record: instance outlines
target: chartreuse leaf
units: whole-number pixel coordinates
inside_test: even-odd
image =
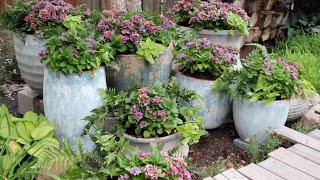
[[[142,59],[147,60],[150,64],[154,64],[155,62],[154,58],[156,58],[160,55],[162,54],[165,49],[165,46],[162,45],[154,42],[149,38],[148,37],[146,41],[140,41],[140,46],[137,51],[136,53],[140,59]]]
[[[23,119],[35,122],[37,122],[39,117],[36,113],[29,111],[30,112],[26,112],[23,117]]]
[[[55,127],[51,125],[43,125],[38,127],[32,131],[31,135],[34,140],[39,140],[45,137],[51,132],[55,129]]]
[[[29,148],[27,152],[31,155],[37,157],[47,148],[50,147],[59,148],[59,142],[54,138],[45,138],[39,141],[34,143],[31,147],[32,148]]]

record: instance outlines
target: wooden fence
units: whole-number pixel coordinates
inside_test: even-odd
[[[166,14],[173,6],[178,0],[142,0],[141,6],[144,11],[149,11],[153,12]],[[106,0],[64,0],[74,5],[87,4],[90,9],[95,9],[100,10],[111,9],[111,7],[108,7],[105,1]],[[6,9],[6,5],[11,4],[15,1],[13,0],[0,0],[0,12]],[[132,1],[130,0],[124,0],[127,1]]]

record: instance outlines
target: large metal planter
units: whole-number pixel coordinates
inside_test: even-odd
[[[199,95],[203,97],[204,103],[207,109],[206,111],[204,108],[199,111],[199,115],[204,116],[204,125],[205,129],[212,129],[216,128],[220,126],[226,122],[227,117],[231,111],[231,102],[229,96],[212,89],[212,83],[215,81],[208,80],[204,80],[191,77],[187,76],[176,70],[175,75],[181,86],[182,87],[187,89],[196,91]],[[192,105],[198,105],[198,102],[191,102]]]
[[[18,36],[15,32],[13,36],[15,53],[18,64],[18,66],[20,70],[22,78],[24,79],[26,83],[31,89],[40,94],[44,93],[43,92],[43,79],[44,67],[40,60],[41,59],[39,55],[38,54],[40,51],[44,49],[44,45],[47,41],[47,39],[36,37],[38,36],[27,34],[23,40]]]
[[[173,59],[172,48],[172,44],[164,51],[165,52],[156,59],[154,64],[151,64],[145,60],[139,60],[137,55],[133,54],[127,55],[117,55],[115,62],[121,67],[119,72],[109,69],[108,70],[107,78],[108,86],[114,88],[118,91],[125,90],[129,90],[134,84],[138,84],[144,87],[152,86],[158,80],[162,82],[168,82],[171,74],[171,66]]]
[[[95,77],[91,78],[90,76],[92,72],[90,71],[83,72],[81,76],[77,74],[73,74],[67,75],[61,72],[58,72],[45,68],[44,77],[44,112],[49,121],[56,126],[56,137],[61,141],[64,137],[68,140],[74,149],[76,149],[79,136],[80,136],[83,131],[83,127],[88,123],[82,119],[91,114],[90,111],[102,105],[102,101],[97,89],[102,88],[106,88],[105,69],[106,68],[102,67],[95,72]],[[88,135],[81,138],[84,145],[85,150],[91,151],[95,148],[95,144],[90,139]]]
[[[126,140],[130,141],[130,145],[137,147],[142,151],[146,153],[150,153],[151,151],[151,144],[163,144],[164,146],[162,150],[167,151],[169,151],[177,147],[179,147],[177,154],[184,156],[188,156],[189,150],[189,146],[187,145],[181,145],[180,140],[181,135],[178,133],[158,138],[138,138],[125,133],[124,135]]]
[[[215,44],[220,44],[226,46],[231,46],[235,47],[239,49],[243,46],[243,43],[244,35],[238,32],[236,32],[234,36],[232,36],[230,35],[228,30],[223,30],[215,32],[216,31],[210,30],[206,30],[206,29],[199,31],[197,31],[193,28],[185,27],[181,26],[180,28],[185,31],[190,32],[196,32],[200,37],[201,38],[206,38],[213,42]]]
[[[246,99],[242,100],[234,99],[233,102],[233,115],[235,126],[239,136],[243,140],[249,139],[253,139],[259,143],[263,143],[265,140],[269,131],[276,129],[284,125],[286,121],[289,112],[290,104],[288,100],[283,100],[277,101],[270,103],[263,103],[262,101],[250,102]]]
[[[298,119],[302,117],[304,114],[308,112],[310,103],[309,102],[307,99],[307,98],[299,96],[300,97],[292,97],[289,101],[290,103],[290,107],[287,119],[287,122],[293,121]]]

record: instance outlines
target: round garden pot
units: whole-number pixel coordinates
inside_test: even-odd
[[[208,80],[204,80],[191,77],[187,76],[183,74],[179,71],[175,69],[175,75],[180,84],[181,87],[191,90],[193,90],[203,97],[204,103],[206,110],[204,108],[200,110],[198,114],[201,116],[204,116],[204,121],[203,119],[205,129],[212,129],[216,128],[220,126],[226,122],[227,117],[231,111],[231,102],[229,96],[212,89],[211,86],[214,81]],[[191,102],[191,105],[200,105],[196,102]]]
[[[299,96],[300,97],[293,97],[289,100],[290,104],[290,107],[287,119],[287,123],[288,122],[299,119],[306,113],[308,112],[310,103],[309,102],[307,99],[307,98]]]
[[[241,100],[235,99],[233,101],[233,114],[235,126],[239,136],[243,140],[252,139],[259,143],[263,143],[266,139],[268,132],[283,126],[285,124],[288,114],[290,106],[290,102],[287,100],[283,100],[275,101],[271,103],[264,103],[261,101],[251,102],[245,99]]]
[[[25,38],[21,39],[17,33],[14,33],[13,37],[15,53],[18,64],[21,74],[22,77],[26,83],[31,89],[40,94],[44,93],[43,92],[43,79],[44,67],[42,63],[41,62],[41,58],[38,54],[40,51],[44,49],[44,45],[47,41],[47,39],[41,38],[38,37],[34,35],[26,34]]]
[[[105,69],[106,68],[102,67],[95,71],[95,77],[91,78],[90,76],[92,72],[88,71],[83,72],[82,75],[74,74],[67,75],[61,72],[54,71],[45,67],[44,78],[44,112],[49,121],[56,126],[56,135],[60,143],[63,138],[67,139],[74,149],[76,149],[79,136],[80,136],[83,131],[83,127],[88,123],[82,119],[91,114],[90,111],[102,105],[102,101],[97,90],[100,88],[106,88]],[[95,144],[91,141],[89,136],[81,137],[85,150],[91,151],[95,148]]]
[[[151,64],[145,60],[138,59],[137,55],[133,54],[127,55],[117,55],[115,58],[115,62],[119,65],[120,69],[119,72],[109,69],[108,68],[107,80],[108,86],[114,88],[118,91],[124,90],[124,91],[128,90],[132,88],[134,84],[138,84],[142,87],[148,87],[154,85],[157,80],[165,83],[168,82],[171,74],[171,66],[173,59],[172,48],[172,44],[164,51],[165,52],[156,59],[154,64]]]
[[[150,153],[151,151],[151,144],[155,144],[153,143],[159,144],[163,144],[164,146],[162,150],[167,151],[169,151],[179,146],[180,146],[178,151],[176,153],[177,155],[187,157],[189,152],[189,146],[187,145],[181,145],[180,141],[181,135],[178,133],[177,133],[163,137],[157,138],[138,138],[125,133],[124,132],[125,139],[129,141],[130,141],[130,145],[137,147],[142,151],[143,151],[146,153]]]
[[[235,47],[239,49],[243,46],[243,43],[244,35],[238,32],[236,32],[234,36],[230,35],[228,30],[224,30],[218,31],[209,30],[203,29],[205,30],[196,31],[194,28],[186,27],[181,26],[180,28],[185,31],[190,32],[197,32],[197,33],[200,37],[201,38],[206,38],[213,42],[215,44],[220,44],[224,46],[231,46]]]

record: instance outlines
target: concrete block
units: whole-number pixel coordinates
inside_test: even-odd
[[[42,100],[42,96],[37,93],[34,91],[28,86],[27,85],[24,89],[18,92],[18,101],[19,111],[22,115],[23,114],[29,111],[32,111],[36,113],[43,113],[43,104],[41,109],[41,105],[40,100]]]
[[[233,144],[237,147],[243,150],[246,150],[246,148],[248,145],[249,144],[243,141],[239,138],[237,138],[233,140]]]

